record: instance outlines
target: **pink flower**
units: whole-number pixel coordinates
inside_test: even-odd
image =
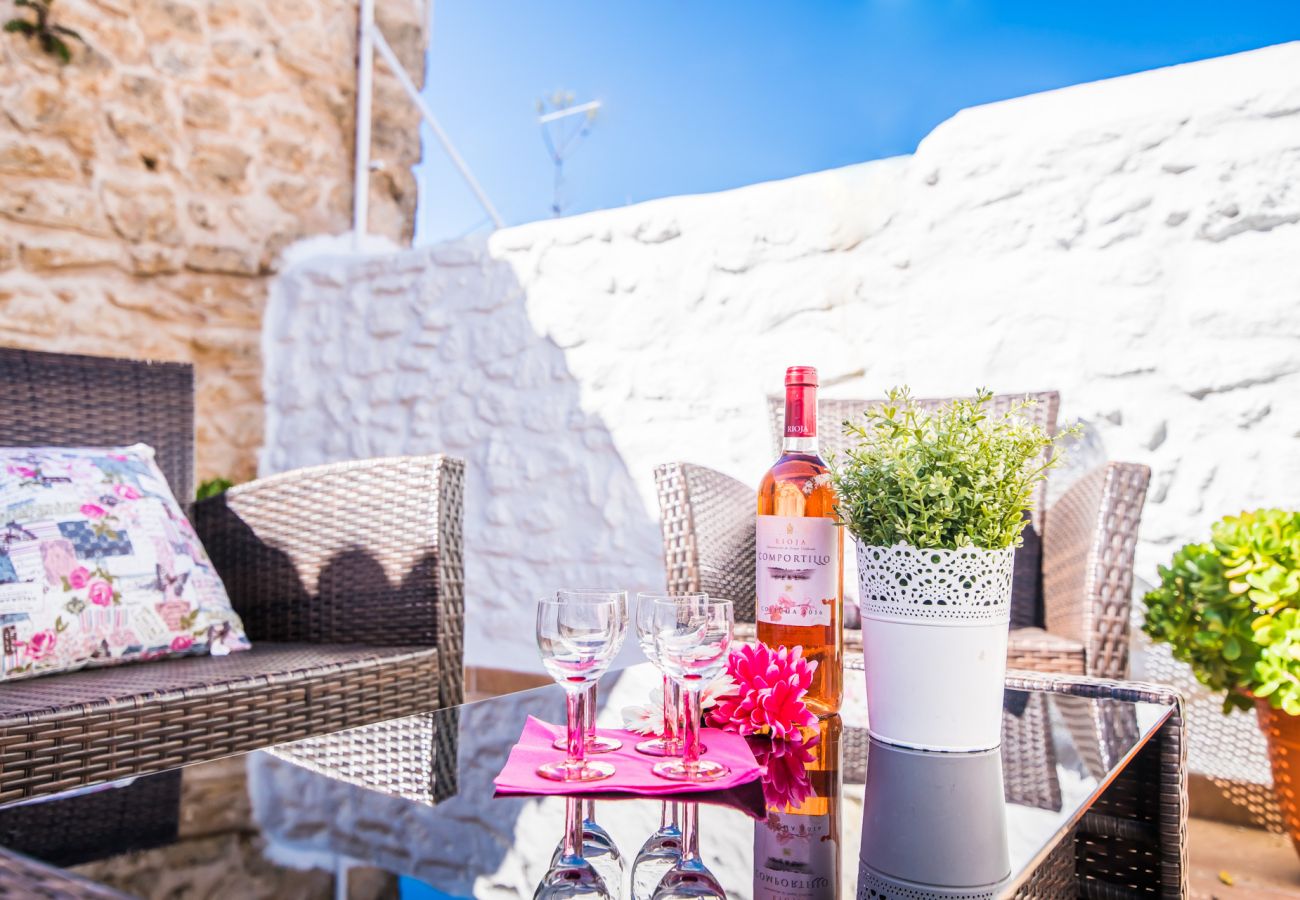
[[[26,655],[33,660],[40,660],[52,651],[57,641],[56,632],[47,629],[33,634],[26,646]]]
[[[769,734],[774,738],[793,738],[802,728],[811,726],[817,719],[803,701],[818,663],[802,659],[802,647],[772,649],[763,643],[745,645],[733,650],[728,660],[727,673],[737,684],[735,693],[721,698],[709,717],[710,724],[744,735]]]
[[[171,650],[178,652],[185,651],[191,648],[193,641],[191,637],[187,635],[179,635],[174,637],[171,643]]]
[[[22,478],[27,479],[32,479],[36,477],[37,473],[35,469],[24,466],[12,465],[8,467],[10,472],[17,475]]]
[[[108,454],[108,458],[118,461],[128,461],[128,456],[123,454]]]
[[[84,588],[89,584],[91,574],[87,568],[83,566],[79,566],[67,573],[68,581],[71,587],[78,590]]]
[[[750,739],[749,743],[757,762],[764,768],[761,781],[765,802],[768,806],[781,808],[797,806],[814,793],[807,766],[815,761],[813,750],[821,739],[814,733],[805,741],[800,732],[794,737],[788,740],[766,740]]]
[[[88,590],[88,598],[92,604],[103,606],[110,606],[113,600],[113,591],[111,585],[106,581],[102,579],[95,579],[89,583]]]
[[[117,496],[124,500],[138,500],[141,496],[139,491],[131,485],[123,484],[118,484],[114,486],[114,491]]]
[[[106,512],[101,506],[91,503],[87,503],[80,506],[80,512],[89,518],[97,519],[105,516]]]

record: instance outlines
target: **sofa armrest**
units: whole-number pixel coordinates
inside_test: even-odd
[[[441,705],[457,704],[463,699],[463,566],[462,523],[464,462],[440,455],[373,459],[299,469],[234,487],[223,494],[194,504],[194,524],[252,641],[371,644],[385,646],[435,646],[439,651]]]
[[[1102,678],[1127,677],[1133,564],[1138,528],[1150,475],[1148,466],[1133,463],[1111,462],[1096,468],[1079,480],[1046,511],[1043,536],[1043,592],[1046,629],[1053,634],[1079,641],[1085,645],[1086,674]]]

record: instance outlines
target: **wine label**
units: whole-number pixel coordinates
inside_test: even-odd
[[[830,518],[758,515],[756,525],[756,619],[763,623],[803,626],[830,626],[838,592],[838,542],[835,522]]]
[[[766,822],[755,823],[754,872],[754,897],[769,900],[801,898],[832,898],[837,896],[837,857],[839,848],[832,834],[830,815],[810,816],[779,812],[769,808]]]

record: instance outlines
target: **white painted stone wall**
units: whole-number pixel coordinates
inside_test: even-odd
[[[262,472],[357,456],[445,451],[469,460],[466,519],[468,664],[536,669],[530,601],[562,585],[650,587],[663,583],[652,466],[670,459],[692,459],[755,483],[772,457],[763,397],[779,390],[785,365],[816,363],[831,394],[872,397],[901,382],[923,395],[1058,388],[1063,392],[1062,420],[1083,419],[1109,458],[1145,462],[1154,472],[1138,557],[1139,578],[1222,514],[1263,504],[1300,506],[1300,43],[1056,91],[963,111],[928,135],[915,154],[708,196],[681,197],[499,231],[486,241],[447,244],[382,257],[317,259],[282,276],[267,315],[264,342],[268,412]]]

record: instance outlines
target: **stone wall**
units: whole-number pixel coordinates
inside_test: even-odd
[[[57,0],[52,19],[85,37],[64,66],[18,34],[0,34],[0,343],[28,348],[188,361],[197,365],[198,476],[251,477],[262,436],[261,364],[258,343],[267,282],[282,248],[305,235],[340,232],[351,226],[356,0]],[[372,178],[371,229],[400,240],[412,230],[416,190],[410,168],[419,156],[418,115],[381,64],[377,68],[373,153],[386,166]],[[422,0],[379,3],[380,24],[411,73],[422,75],[424,41]],[[32,15],[0,0],[0,21]]]
[[[1156,563],[1223,514],[1262,504],[1300,505],[1300,85],[1300,43],[963,110],[924,139],[916,154],[709,196],[675,198],[496,232],[487,243],[456,243],[384,257],[310,263],[283,276],[268,313],[264,348],[268,410],[263,472],[349,457],[445,451],[467,458],[467,662],[478,665],[536,668],[529,609],[534,596],[565,585],[649,587],[663,583],[652,466],[671,459],[696,460],[755,484],[773,456],[764,395],[779,391],[786,364],[817,364],[830,394],[871,398],[904,381],[922,395],[1057,388],[1063,393],[1062,420],[1086,420],[1095,453],[1150,464],[1153,476],[1138,552],[1138,576],[1152,579]]]

